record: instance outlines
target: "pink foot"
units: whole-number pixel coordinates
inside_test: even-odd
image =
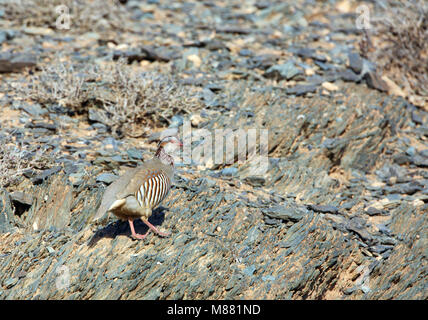
[[[141,240],[145,238],[147,236],[148,232],[147,233],[143,235],[135,233],[134,225],[133,224],[133,220],[128,220],[130,227],[132,235],[133,238]]]
[[[170,234],[169,232],[162,232],[160,231],[148,221],[144,220],[142,221],[152,230],[157,234],[163,237],[167,237],[171,235]]]

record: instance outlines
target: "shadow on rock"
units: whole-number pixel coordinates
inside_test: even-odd
[[[117,221],[112,222],[105,227],[98,229],[88,243],[88,246],[92,248],[103,238],[109,238],[113,239],[120,235],[126,235],[131,238],[132,238],[130,229],[128,221],[117,220]],[[149,218],[149,222],[155,226],[161,226],[165,218],[165,212],[166,208],[162,207],[159,207],[154,210],[152,214]],[[144,222],[139,219],[134,220],[135,233],[144,234],[149,232],[149,228]]]

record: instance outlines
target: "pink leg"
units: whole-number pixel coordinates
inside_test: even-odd
[[[148,221],[146,220],[142,220],[147,226],[157,234],[161,236],[166,237],[170,235],[170,233],[168,232],[162,232],[160,231]]]
[[[147,233],[143,235],[139,234],[136,234],[135,231],[133,223],[133,220],[129,219],[128,221],[129,223],[132,235],[135,239],[140,239],[140,240],[145,238],[147,236],[148,232]]]

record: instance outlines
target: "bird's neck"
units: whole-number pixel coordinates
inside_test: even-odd
[[[155,154],[155,158],[156,157],[161,160],[160,161],[166,165],[174,166],[174,162],[173,157],[166,153],[163,147],[159,147]]]

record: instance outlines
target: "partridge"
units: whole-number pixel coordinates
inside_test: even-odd
[[[151,211],[156,207],[167,197],[173,181],[174,169],[174,164],[173,157],[169,154],[177,149],[177,146],[182,146],[181,141],[173,135],[162,139],[159,143],[157,151],[152,159],[143,163],[141,166],[130,169],[111,184],[106,190],[94,220],[99,219],[106,211],[112,213],[122,220],[128,220],[132,235],[135,239],[144,239],[148,233],[142,235],[135,232],[133,220],[140,219],[153,231],[159,235],[164,236],[170,235],[160,231],[148,221]]]

